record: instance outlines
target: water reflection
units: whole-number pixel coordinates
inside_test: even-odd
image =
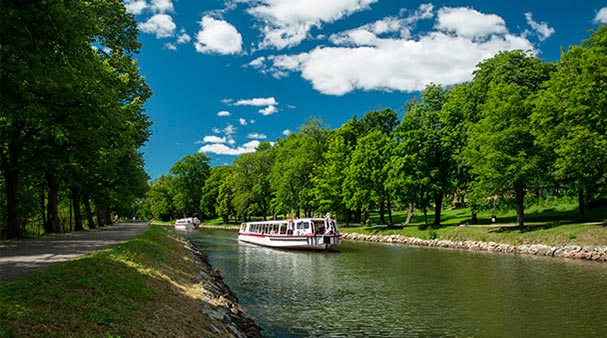
[[[599,263],[581,263],[555,259],[400,246],[345,242],[334,252],[285,251],[238,243],[234,231],[203,231],[197,241],[209,256],[212,264],[222,270],[228,284],[234,289],[248,314],[256,318],[267,337],[367,337],[371,336],[392,337],[423,336],[457,337],[466,336],[550,336],[587,337],[607,336],[607,265]]]

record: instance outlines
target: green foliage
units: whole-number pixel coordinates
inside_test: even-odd
[[[606,27],[601,25],[590,39],[564,53],[559,64],[546,63],[524,51],[502,52],[478,64],[471,82],[444,88],[438,84],[430,84],[415,98],[406,103],[403,120],[399,123],[397,113],[389,109],[367,112],[361,120],[355,116],[332,132],[317,120],[310,120],[297,131],[273,144],[265,143],[253,153],[243,155],[230,166],[231,173],[207,179],[202,192],[201,210],[212,210],[227,223],[230,219],[264,218],[269,215],[280,216],[322,215],[329,211],[345,222],[394,224],[391,211],[413,206],[424,215],[413,215],[413,221],[426,231],[430,225],[428,214],[434,217],[433,225],[449,224],[453,220],[443,216],[453,206],[471,213],[471,217],[460,216],[468,223],[489,223],[488,217],[482,218],[486,210],[497,213],[500,221],[515,222],[513,215],[503,216],[515,206],[517,224],[524,225],[526,208],[538,208],[537,203],[546,198],[561,198],[564,190],[582,190],[585,200],[599,200],[605,196],[607,146],[605,138],[606,104],[605,71]],[[390,219],[387,223],[384,217],[386,210]],[[592,215],[592,220],[605,217]],[[440,234],[441,228],[435,226],[436,233]]]
[[[535,107],[531,116],[538,145],[547,151],[553,159],[551,171],[557,181],[572,188],[578,195],[581,218],[585,217],[585,200],[598,197],[600,193],[605,192],[607,184],[607,95],[607,83],[604,78],[607,73],[607,25],[601,25],[582,46],[573,46],[568,51],[563,53],[556,70],[545,84],[534,101]]]
[[[173,176],[173,201],[177,215],[181,217],[189,217],[196,216],[201,217],[200,204],[202,190],[211,171],[209,164],[210,160],[209,157],[201,153],[196,153],[193,155],[186,155],[171,167],[170,172]]]
[[[143,170],[143,159],[137,151],[148,138],[150,122],[143,112],[143,104],[151,94],[132,58],[139,48],[137,26],[133,16],[126,13],[123,3],[116,1],[100,1],[92,3],[70,0],[66,1],[35,2],[3,1],[0,22],[1,67],[0,166],[5,184],[6,203],[2,206],[5,216],[0,225],[1,237],[22,235],[25,222],[34,218],[41,218],[47,231],[62,231],[58,215],[64,191],[79,192],[73,198],[74,210],[80,210],[80,202],[95,201],[100,214],[109,215],[109,209],[125,211],[145,192],[147,176]],[[34,190],[39,206],[22,203],[19,197],[23,192]],[[48,204],[38,197],[44,193],[48,187]],[[39,211],[46,208],[48,215],[37,216]],[[89,220],[89,227],[95,226]]]

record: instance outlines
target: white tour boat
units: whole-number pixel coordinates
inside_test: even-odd
[[[295,249],[312,249],[325,250],[334,245],[340,244],[340,237],[335,220],[331,219],[329,214],[324,218],[307,218],[242,223],[238,235],[238,240],[244,242],[276,248]]]
[[[178,219],[175,224],[174,226],[175,230],[193,230],[198,228],[200,223],[200,222],[197,217],[190,217],[188,218]]]

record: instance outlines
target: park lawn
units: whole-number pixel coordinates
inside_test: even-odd
[[[194,336],[212,336],[209,330],[210,320],[201,310],[201,287],[193,278],[201,268],[183,243],[170,235],[167,230],[153,225],[146,233],[125,243],[70,261],[33,272],[24,277],[0,285],[0,337],[44,336],[75,337]]]

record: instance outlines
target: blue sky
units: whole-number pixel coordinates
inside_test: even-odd
[[[589,37],[588,31],[607,21],[607,1],[518,0],[504,1],[442,1],[438,2],[381,0],[125,0],[126,9],[135,15],[140,32],[141,52],[136,56],[142,73],[154,93],[145,106],[146,112],[154,122],[151,139],[144,147],[146,169],[153,179],[168,172],[171,166],[185,155],[203,152],[210,157],[212,166],[228,164],[240,154],[253,151],[259,142],[276,140],[299,128],[310,117],[318,118],[332,128],[337,128],[355,115],[361,117],[368,111],[391,108],[402,116],[405,102],[431,82],[450,85],[470,80],[475,64],[501,50],[525,49],[548,61],[559,60],[560,50]]]

